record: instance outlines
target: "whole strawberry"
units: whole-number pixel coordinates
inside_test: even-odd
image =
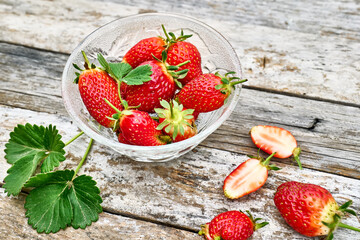
[[[173,142],[177,142],[182,141],[196,135],[197,129],[195,123],[195,118],[193,115],[194,109],[185,109],[180,103],[180,105],[175,101],[168,102],[163,99],[160,103],[163,109],[157,108],[155,110],[159,117],[159,125],[156,129],[162,130],[166,134],[173,138]]]
[[[201,57],[200,53],[196,47],[196,46],[189,42],[186,42],[186,40],[193,35],[184,35],[183,31],[181,31],[181,35],[176,38],[173,32],[166,33],[168,32],[165,29],[164,25],[162,25],[163,30],[166,37],[167,48],[168,60],[167,60],[170,65],[177,65],[181,63],[187,61],[191,61],[185,66],[180,68],[180,70],[185,69],[189,69],[188,74],[183,78],[179,80],[184,86],[193,79],[198,76],[202,74],[201,61]]]
[[[350,201],[339,207],[335,200],[332,196],[330,192],[318,185],[302,183],[293,181],[281,184],[278,188],[274,198],[274,203],[284,219],[292,228],[301,234],[311,237],[327,235],[327,239],[333,239],[333,233],[337,227],[342,227],[351,229],[356,231],[360,231],[360,229],[355,228],[342,223],[340,221],[345,212],[356,215],[354,211],[348,208],[352,202]]]
[[[156,58],[161,58],[162,51],[166,50],[165,49],[166,44],[163,38],[159,37],[150,37],[152,38],[147,38],[140,41],[129,50],[124,56],[122,61],[129,64],[134,68],[138,66],[142,63],[146,61],[153,60],[153,56],[158,57]]]
[[[234,72],[228,72],[224,77],[217,73],[215,74],[210,73],[208,74],[203,74],[195,78],[183,87],[179,93],[177,94],[177,98],[181,104],[183,104],[185,108],[194,109],[198,112],[209,112],[217,109],[223,106],[225,101],[229,96],[237,84],[245,82],[246,80],[232,81],[240,78],[234,77],[228,77],[229,74],[234,74]]]
[[[175,72],[179,67],[188,63],[185,62],[176,66],[169,66],[166,62],[167,56],[165,50],[162,56],[162,60],[156,59],[144,62],[138,66],[147,65],[151,66],[151,80],[140,85],[129,85],[124,82],[121,83],[121,96],[127,101],[130,106],[139,106],[138,110],[149,112],[154,112],[154,109],[161,107],[160,102],[162,99],[168,101],[173,98],[176,90],[176,83],[177,79],[181,78],[186,75],[187,71],[189,71],[185,69],[180,71]]]
[[[258,224],[255,222],[261,218],[258,218],[254,220],[251,214],[247,210],[248,216],[242,212],[238,211],[228,211],[218,215],[207,224],[203,225],[199,235],[205,235],[205,240],[245,240],[249,238],[256,230],[268,224],[267,222],[263,222]]]
[[[82,51],[83,56],[85,60],[85,70],[81,69],[76,65],[74,64],[75,68],[81,71],[81,73],[77,73],[77,77],[74,82],[78,84],[80,95],[82,99],[85,106],[90,114],[97,122],[103,126],[110,128],[115,128],[115,121],[108,118],[117,112],[107,104],[105,103],[104,98],[105,98],[114,105],[117,109],[122,109],[121,102],[118,93],[118,89],[117,82],[112,78],[111,78],[107,72],[101,69],[95,67],[94,64],[90,64],[86,54]]]

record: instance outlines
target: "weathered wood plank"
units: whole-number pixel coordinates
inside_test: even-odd
[[[228,121],[201,145],[244,154],[256,154],[256,150],[248,135],[248,133],[252,126],[260,124],[268,124],[281,126],[293,132],[303,150],[302,156],[304,166],[310,168],[360,179],[360,131],[360,122],[360,108],[291,96],[287,96],[249,89],[243,89],[240,102]],[[0,44],[0,71],[6,73],[0,76],[1,83],[0,88],[0,104],[43,112],[56,113],[64,116],[68,116],[62,104],[60,86],[61,73],[58,69],[65,65],[66,55],[52,53],[6,44]],[[288,164],[290,160],[276,160]],[[14,65],[17,70],[22,66],[22,71],[14,71]],[[17,121],[9,116],[10,121]],[[47,62],[46,59],[55,59]]]
[[[214,27],[226,36],[234,47],[242,62],[245,76],[251,80],[247,85],[315,97],[359,104],[360,100],[360,85],[358,80],[360,76],[360,57],[359,28],[360,24],[359,3],[353,1],[345,2],[336,1],[319,4],[315,4],[311,1],[302,2],[274,1],[254,4],[246,2],[211,3],[207,1],[200,10],[187,3],[178,3],[161,1],[165,9],[178,9],[185,12],[189,15],[195,16],[200,12],[199,19]],[[152,2],[131,6],[109,2],[101,3],[94,1],[92,5],[84,1],[78,1],[74,3],[67,1],[48,1],[19,0],[2,3],[0,10],[3,20],[0,24],[1,33],[0,40],[46,49],[68,53],[88,34],[101,25],[118,18],[144,11],[144,8],[154,9],[158,5]],[[298,27],[288,29],[295,30],[303,29],[304,33],[276,28],[278,20]],[[322,31],[336,33],[322,36],[314,34]],[[253,16],[253,21],[243,17],[244,12],[249,12],[248,16]],[[236,9],[239,11],[221,11],[228,9]],[[197,2],[196,6],[205,3]],[[114,8],[118,11],[107,11]],[[234,13],[237,17],[231,18]],[[255,12],[249,11],[253,8]]]
[[[222,191],[222,183],[227,174],[239,164],[246,159],[245,155],[201,147],[201,146],[177,160],[165,163],[149,164],[136,162],[121,156],[101,145],[95,144],[87,161],[80,173],[89,174],[97,181],[104,201],[103,206],[106,211],[114,212],[128,216],[169,224],[181,228],[196,230],[199,229],[199,225],[208,221],[217,214],[224,211],[234,209],[250,210],[257,216],[263,216],[265,220],[270,221],[270,226],[256,232],[253,239],[306,239],[295,233],[286,225],[277,212],[272,200],[276,187],[283,182],[293,180],[318,184],[328,189],[341,204],[348,199],[354,199],[354,207],[358,209],[360,205],[360,181],[358,180],[320,172],[308,169],[301,171],[294,166],[288,166],[280,163],[281,171],[271,173],[267,183],[258,191],[239,200],[229,200],[224,197]],[[0,134],[0,176],[2,180],[9,165],[5,162],[3,149],[10,130],[18,123],[56,124],[65,141],[69,140],[78,130],[68,119],[54,114],[40,113],[25,110],[3,107],[1,118],[4,122]],[[61,164],[60,169],[67,168],[75,168],[86,148],[88,140],[83,136],[67,148],[67,160]],[[336,236],[340,239],[354,239],[352,233],[346,230],[339,230]],[[356,218],[347,218],[346,223],[357,226],[358,225]]]
[[[70,227],[55,234],[38,234],[26,221],[24,205],[26,196],[24,194],[20,194],[18,198],[10,198],[6,196],[3,188],[0,188],[0,210],[1,214],[0,235],[0,239],[40,239],[72,239],[76,240],[85,239],[137,239],[137,240],[144,239],[154,240],[163,239],[163,240],[168,239],[180,240],[187,239],[202,239],[197,234],[160,225],[130,218],[107,213],[101,213],[98,221],[85,229],[85,230],[80,229],[76,230]]]

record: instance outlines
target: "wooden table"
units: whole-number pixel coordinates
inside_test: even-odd
[[[0,73],[0,181],[1,187],[9,165],[4,158],[4,149],[10,133],[17,124],[32,123],[57,126],[65,142],[80,131],[72,122],[64,108],[61,96],[61,74],[70,52],[83,38],[98,27],[112,20],[134,14],[149,12],[177,12],[192,16],[210,25],[222,33],[234,47],[242,63],[244,76],[250,80],[243,88],[241,100],[230,118],[215,132],[190,153],[171,162],[151,164],[135,162],[99,144],[95,144],[89,158],[80,172],[90,175],[98,182],[103,202],[99,221],[84,230],[67,229],[51,235],[39,234],[28,225],[23,206],[25,193],[16,198],[9,198],[0,187],[0,239],[203,239],[197,235],[200,225],[209,221],[216,215],[227,210],[251,210],[256,217],[262,217],[271,223],[254,234],[252,239],[308,239],[293,231],[285,222],[277,211],[272,200],[277,186],[283,182],[293,180],[318,184],[329,190],[340,204],[351,198],[354,202],[353,207],[359,212],[360,200],[360,2],[355,0],[339,1],[256,1],[185,1],[168,0],[146,1],[141,0],[127,1],[110,0],[103,2],[92,0],[69,1],[1,0],[0,5]],[[224,178],[250,154],[254,155],[257,151],[248,134],[251,127],[259,124],[274,125],[288,129],[297,139],[303,151],[301,159],[305,170],[301,171],[288,159],[273,159],[274,163],[282,167],[281,171],[271,173],[265,186],[256,192],[238,200],[230,200],[223,197],[222,186]],[[59,168],[71,168],[76,166],[85,150],[88,140],[84,137],[67,148],[67,159]],[[359,234],[340,228],[335,235],[335,239],[348,240],[360,239]],[[348,217],[344,222],[356,227],[360,226],[356,217]]]

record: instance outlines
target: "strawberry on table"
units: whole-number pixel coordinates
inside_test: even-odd
[[[142,63],[146,61],[153,60],[153,55],[158,58],[161,58],[162,51],[166,50],[165,49],[166,44],[163,38],[159,37],[150,37],[152,38],[147,38],[140,41],[134,46],[125,54],[123,60],[121,61],[129,64],[134,68],[138,66]]]
[[[282,128],[271,126],[260,125],[253,127],[250,131],[251,139],[257,147],[269,154],[276,153],[273,157],[282,158],[287,158],[293,155],[301,170],[303,168],[299,159],[299,155],[301,151],[299,147],[297,146],[297,142],[294,136],[288,131]]]
[[[181,63],[189,60],[191,62],[185,66],[180,68],[180,70],[185,69],[189,69],[188,74],[183,78],[179,80],[183,85],[185,85],[194,78],[202,74],[201,61],[201,57],[200,53],[196,47],[196,46],[189,42],[186,42],[186,40],[193,35],[184,35],[183,31],[181,31],[181,35],[176,38],[173,32],[166,33],[168,32],[165,29],[164,25],[162,25],[163,30],[166,37],[167,48],[168,58],[168,63],[171,65],[177,65]]]
[[[118,93],[118,86],[116,81],[105,71],[99,68],[95,67],[95,64],[90,64],[85,52],[82,51],[83,56],[85,61],[85,69],[80,69],[75,63],[74,66],[76,69],[81,71],[81,73],[77,73],[77,77],[74,82],[78,84],[80,94],[85,106],[91,115],[97,122],[106,127],[111,128],[115,127],[114,125],[115,121],[107,118],[117,112],[104,102],[104,97],[118,109],[122,109],[121,101],[120,101]]]
[[[181,67],[189,62],[184,62],[176,66],[171,66],[166,63],[167,55],[165,51],[163,51],[162,56],[162,60],[156,59],[144,62],[138,66],[149,65],[151,68],[152,73],[150,76],[151,80],[140,85],[130,85],[124,82],[121,85],[121,96],[127,101],[129,105],[134,106],[139,106],[138,110],[149,112],[154,112],[154,108],[159,108],[161,107],[160,103],[161,99],[168,101],[174,97],[176,89],[176,82],[187,74],[188,70],[186,69],[176,71]]]
[[[235,87],[235,85],[246,81],[248,80],[238,80],[237,81],[238,77],[229,77],[229,74],[234,74],[234,72],[229,72],[223,77],[218,73],[214,74],[210,73],[200,75],[185,85],[177,95],[177,98],[180,103],[184,105],[185,108],[193,109],[198,112],[209,112],[218,109],[224,105],[224,103],[231,93]]]
[[[207,224],[203,225],[199,235],[204,235],[206,240],[245,240],[249,238],[253,233],[255,231],[263,227],[268,224],[267,222],[257,223],[255,222],[262,219],[258,218],[254,219],[248,210],[247,212],[249,216],[240,211],[228,211],[222,213],[218,215]]]
[[[160,130],[162,129],[164,133],[173,138],[173,142],[178,142],[189,138],[197,134],[197,129],[195,123],[195,118],[193,115],[194,109],[185,109],[180,103],[180,105],[175,101],[168,102],[163,99],[160,103],[163,108],[156,108],[154,112],[158,113],[160,125],[156,128]]]
[[[264,160],[260,157],[255,158],[251,158],[242,163],[233,171],[225,178],[223,187],[224,195],[228,198],[232,199],[236,199],[251,193],[255,191],[264,185],[267,179],[268,175],[268,170],[278,170],[281,169],[273,165],[268,165],[271,159],[275,153],[274,153]]]
[[[281,184],[278,188],[274,198],[274,203],[284,219],[292,228],[301,234],[311,237],[328,235],[326,239],[333,239],[333,233],[338,226],[360,232],[360,229],[341,223],[341,218],[346,212],[356,216],[354,211],[347,208],[351,205],[352,201],[349,201],[339,207],[330,192],[320,186],[313,184],[309,184],[292,181]]]

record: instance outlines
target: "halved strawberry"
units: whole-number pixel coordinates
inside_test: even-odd
[[[281,169],[273,165],[268,165],[275,152],[267,158],[265,160],[259,157],[257,158],[251,158],[242,163],[232,172],[225,178],[223,188],[225,196],[231,199],[236,199],[251,193],[255,191],[264,185],[267,179],[268,175],[268,170],[278,170]]]
[[[294,136],[288,131],[282,128],[271,126],[260,125],[253,127],[250,131],[250,133],[252,140],[257,147],[269,154],[276,153],[273,157],[282,158],[287,158],[293,155],[301,170],[302,166],[299,157],[301,150],[297,145],[297,142]]]
[[[183,108],[183,105],[179,104],[175,100],[168,102],[163,100],[159,102],[164,109],[156,108],[155,111],[159,116],[159,125],[157,129],[161,130],[172,138],[174,142],[178,142],[189,138],[197,134],[197,129],[195,123],[195,119],[193,115],[194,109],[187,109]]]
[[[259,220],[261,220],[261,218],[254,219],[249,211],[247,211],[249,216],[240,211],[228,211],[220,214],[211,220],[211,222],[201,226],[201,231],[199,231],[199,235],[204,235],[206,240],[245,240],[249,238],[253,233],[255,231],[267,225],[269,222],[255,223]]]

